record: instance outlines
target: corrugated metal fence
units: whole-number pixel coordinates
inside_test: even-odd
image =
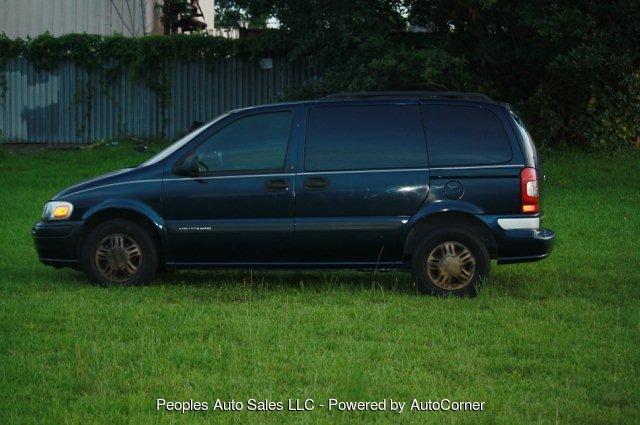
[[[46,143],[89,143],[122,136],[155,137],[173,137],[187,130],[194,121],[205,122],[228,110],[278,101],[286,88],[297,87],[320,78],[322,73],[303,62],[292,62],[282,58],[273,58],[271,68],[268,60],[261,62],[229,58],[210,63],[178,63],[171,67],[171,101],[164,111],[155,93],[145,85],[136,81],[128,71],[108,83],[69,62],[55,70],[50,72],[38,71],[24,59],[10,60],[6,67],[6,94],[0,101],[0,140],[7,142]]]

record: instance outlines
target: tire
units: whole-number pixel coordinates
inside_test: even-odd
[[[422,293],[441,296],[447,296],[474,297],[484,280],[488,277],[490,270],[490,257],[486,247],[480,238],[471,228],[463,227],[458,228],[448,227],[430,232],[423,237],[412,254],[411,263],[413,277],[418,287]]]
[[[91,282],[103,285],[114,285],[131,286],[140,285],[150,282],[154,277],[158,269],[158,252],[157,247],[148,230],[133,221],[122,219],[114,219],[98,225],[89,232],[82,245],[81,258],[81,267]]]

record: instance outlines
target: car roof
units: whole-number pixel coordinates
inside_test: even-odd
[[[462,92],[447,91],[445,92],[421,91],[364,91],[360,92],[344,92],[332,94],[319,99],[322,100],[365,100],[388,99],[441,99],[464,100],[468,100],[488,102],[493,102],[490,98],[482,93]]]
[[[258,110],[300,106],[327,105],[358,104],[364,104],[389,103],[389,101],[393,101],[413,103],[422,103],[434,101],[454,104],[497,105],[506,105],[495,101],[485,95],[480,93],[452,92],[403,91],[386,91],[384,92],[345,92],[333,94],[314,100],[307,100],[267,104],[235,109],[232,113]]]

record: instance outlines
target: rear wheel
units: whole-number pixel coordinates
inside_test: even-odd
[[[158,255],[156,245],[146,229],[131,220],[115,219],[100,224],[90,231],[83,244],[81,256],[82,268],[92,282],[107,285],[122,285],[127,286],[144,284],[152,280],[158,270]]]
[[[470,229],[446,228],[433,231],[424,236],[414,251],[412,257],[412,270],[413,276],[420,290],[424,293],[437,295],[475,296],[483,280],[489,275],[490,267],[490,258],[486,247],[478,236]]]

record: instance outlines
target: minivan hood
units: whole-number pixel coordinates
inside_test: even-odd
[[[121,178],[130,173],[135,168],[125,168],[123,169],[114,171],[89,179],[75,185],[69,187],[61,191],[54,196],[51,200],[57,200],[63,197],[88,189],[124,180]]]

